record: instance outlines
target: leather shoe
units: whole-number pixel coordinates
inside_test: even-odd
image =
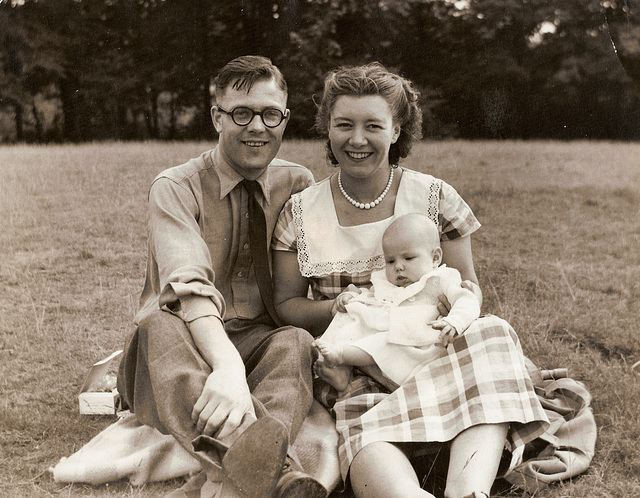
[[[251,498],[265,498],[273,495],[275,487],[278,483],[285,460],[288,444],[288,432],[286,426],[280,421],[270,416],[260,417],[243,432],[226,452],[222,460],[223,480],[219,496]]]
[[[275,495],[278,498],[326,498],[327,491],[322,484],[309,475],[303,472],[302,470],[291,458],[287,457],[277,484]]]

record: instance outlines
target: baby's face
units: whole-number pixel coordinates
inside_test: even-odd
[[[439,265],[440,257],[434,258],[434,251],[437,247],[431,247],[423,240],[415,234],[397,234],[393,237],[385,237],[383,240],[383,249],[385,257],[385,270],[387,279],[392,283],[398,286],[405,287],[419,280],[422,276],[436,268]]]

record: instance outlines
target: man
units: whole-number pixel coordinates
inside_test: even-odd
[[[200,460],[210,489],[212,482],[223,482],[216,496],[271,496],[304,497],[327,496],[323,486],[302,472],[293,455],[287,455],[288,442],[293,442],[312,403],[311,337],[306,331],[291,327],[278,328],[271,295],[268,250],[272,232],[281,208],[290,196],[314,182],[311,173],[302,166],[276,159],[288,118],[286,82],[278,69],[265,57],[245,56],[230,61],[216,78],[216,104],[211,111],[213,123],[219,135],[219,146],[184,164],[164,171],[154,180],[149,193],[149,235],[147,276],[135,322],[139,326],[128,343],[117,380],[120,393],[140,421],[174,437]]]

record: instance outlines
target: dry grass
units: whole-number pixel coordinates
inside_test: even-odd
[[[419,144],[404,165],[436,175],[454,185],[476,212],[484,226],[474,239],[475,261],[485,295],[484,310],[507,318],[518,331],[527,354],[542,367],[568,367],[572,376],[585,382],[593,394],[599,436],[595,458],[587,474],[541,493],[544,497],[585,496],[640,496],[639,404],[640,385],[629,366],[640,358],[640,343],[636,332],[640,319],[640,145],[599,142],[437,142]],[[145,248],[146,187],[158,172],[196,155],[210,146],[202,143],[142,143],[134,144],[91,144],[76,146],[5,146],[0,149],[0,440],[0,496],[158,496],[170,490],[176,483],[134,488],[123,482],[105,486],[64,486],[54,483],[45,469],[82,446],[112,420],[78,415],[76,397],[89,365],[122,345],[129,332],[144,274]],[[321,142],[286,142],[280,156],[309,166],[319,180],[332,170],[325,164]]]

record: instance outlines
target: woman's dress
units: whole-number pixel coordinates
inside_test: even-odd
[[[363,375],[351,381],[348,390],[338,399],[330,396],[327,386],[320,401],[333,406],[340,440],[339,454],[342,477],[346,478],[350,463],[361,448],[373,442],[447,442],[472,425],[510,423],[506,449],[511,451],[546,431],[548,421],[528,375],[518,336],[507,322],[494,316],[487,316],[474,321],[468,329],[448,346],[447,355],[427,365],[391,393],[369,377]],[[329,178],[293,196],[282,212],[273,236],[272,249],[296,252],[301,274],[309,279],[314,299],[333,299],[351,283],[359,287],[369,286],[371,271],[385,267],[381,242],[383,232],[395,218],[415,211],[425,214],[438,225],[442,242],[469,235],[481,227],[469,207],[451,186],[429,175],[403,169],[393,216],[384,220],[351,227],[340,226],[333,202]]]

